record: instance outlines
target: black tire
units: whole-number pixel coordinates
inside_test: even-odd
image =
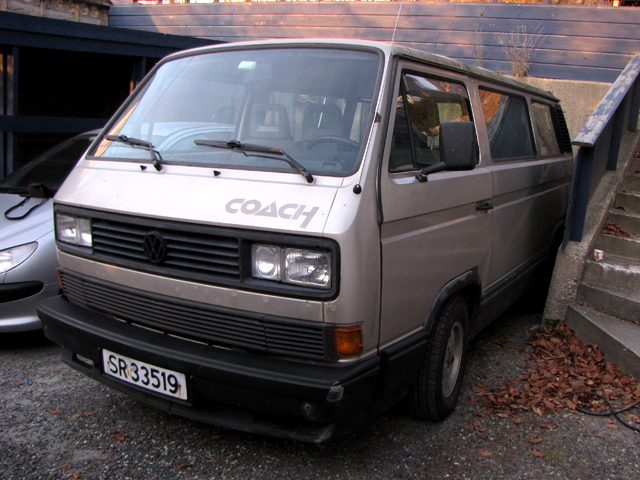
[[[423,363],[416,381],[410,388],[408,396],[408,407],[410,412],[417,417],[434,421],[441,421],[454,410],[460,394],[468,352],[469,322],[467,306],[464,300],[460,297],[453,297],[445,305],[430,336]]]

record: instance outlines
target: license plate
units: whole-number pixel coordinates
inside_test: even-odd
[[[184,400],[187,400],[187,395],[186,378],[184,374],[152,365],[103,349],[103,357],[104,373],[140,387],[159,393]]]

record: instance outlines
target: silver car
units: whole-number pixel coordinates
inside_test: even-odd
[[[41,155],[1,181],[0,187],[0,265],[0,332],[17,332],[39,329],[41,325],[35,309],[41,300],[58,294],[59,288],[55,270],[57,266],[54,234],[52,197],[73,167],[94,139],[98,132],[89,132],[67,140]]]

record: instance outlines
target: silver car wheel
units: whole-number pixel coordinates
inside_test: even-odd
[[[464,331],[462,322],[458,321],[452,326],[447,344],[443,366],[442,383],[442,393],[445,398],[450,396],[455,387],[459,373],[462,359],[464,343]]]

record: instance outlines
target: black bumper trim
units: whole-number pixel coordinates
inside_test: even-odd
[[[30,282],[25,282],[4,284],[0,285],[0,303],[4,303],[14,301],[21,300],[40,293],[44,287],[44,283],[37,281]]]
[[[330,366],[292,361],[264,354],[216,348],[132,326],[75,305],[60,297],[54,297],[41,303],[38,310],[46,336],[64,348],[63,360],[74,368],[101,382],[126,393],[140,401],[189,418],[239,430],[313,442],[326,442],[334,435],[350,429],[380,410],[381,401],[387,397],[381,389],[380,356],[354,364]],[[189,397],[186,402],[150,393],[102,374],[102,348],[155,365],[184,373],[188,379]],[[77,356],[89,359],[92,365]]]

